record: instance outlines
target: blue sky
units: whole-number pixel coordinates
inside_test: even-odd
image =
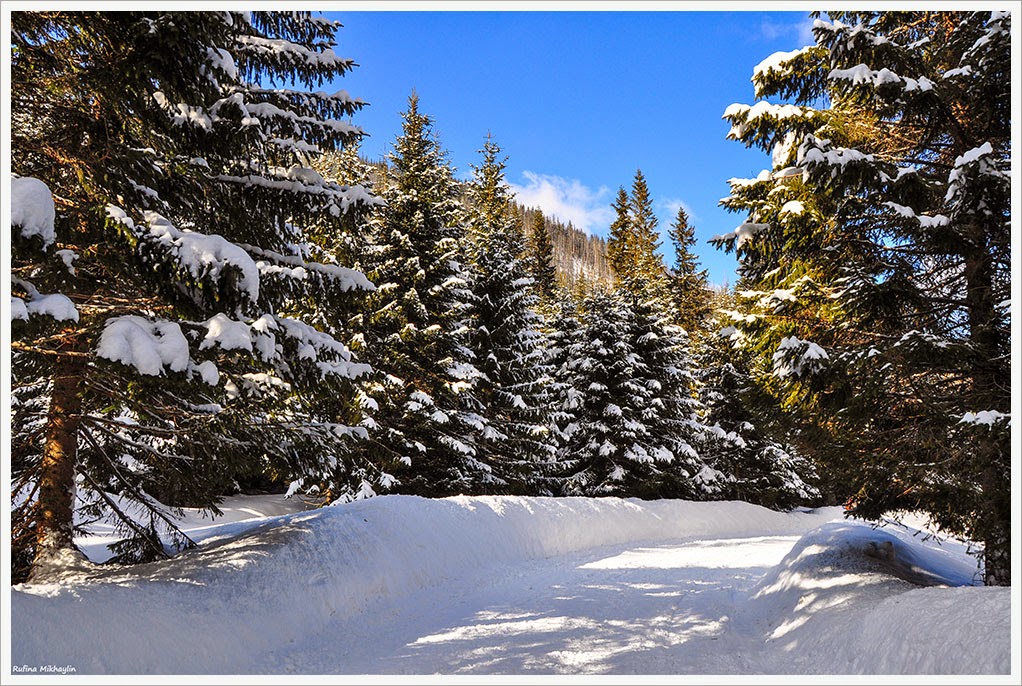
[[[371,135],[362,143],[365,155],[378,159],[391,149],[411,90],[419,92],[421,110],[435,118],[440,138],[460,176],[467,178],[489,131],[507,156],[507,177],[522,202],[604,237],[612,217],[610,207],[619,186],[629,188],[637,168],[645,173],[664,233],[682,202],[696,228],[696,250],[713,283],[734,282],[734,259],[706,242],[710,237],[733,230],[743,219],[716,206],[728,191],[727,178],[753,176],[770,163],[766,155],[725,139],[728,127],[720,117],[729,103],[754,101],[750,78],[754,66],[773,52],[798,48],[812,41],[806,12],[724,12],[670,11],[646,12],[453,12],[360,11],[327,13],[345,24],[338,34],[337,54],[354,59],[360,66],[334,84],[371,103],[353,120]]]

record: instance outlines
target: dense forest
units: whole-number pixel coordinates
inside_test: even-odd
[[[355,67],[333,53],[336,24],[305,13],[126,12],[16,12],[12,15],[11,274],[13,579],[40,578],[75,559],[74,534],[98,518],[115,518],[122,532],[116,564],[164,558],[191,543],[174,525],[177,507],[209,508],[238,490],[271,490],[328,504],[393,493],[438,497],[463,494],[739,499],[783,510],[800,505],[845,504],[850,515],[869,517],[900,511],[926,512],[940,529],[983,543],[987,584],[1010,584],[1010,102],[1009,15],[995,12],[834,12],[814,25],[815,45],[765,60],[754,74],[757,104],[728,108],[729,138],[772,155],[772,167],[753,179],[733,179],[725,205],[739,216],[739,228],[715,241],[741,260],[734,289],[711,290],[693,251],[694,231],[684,210],[662,231],[642,168],[619,184],[606,243],[515,202],[505,177],[505,154],[494,137],[483,138],[470,182],[457,181],[433,120],[412,93],[389,158],[369,161],[359,154],[358,99],[318,89]]]

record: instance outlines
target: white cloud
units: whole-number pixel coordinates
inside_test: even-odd
[[[692,209],[690,205],[680,198],[662,200],[658,205],[668,213],[667,224],[673,223],[677,216],[678,210],[683,208],[689,220],[690,225],[698,222],[698,218]]]
[[[524,171],[525,185],[508,183],[518,202],[527,207],[539,207],[546,216],[555,217],[563,223],[571,223],[577,228],[592,235],[596,229],[606,229],[614,219],[614,212],[611,206],[610,188],[602,186],[594,191],[575,179]]]
[[[776,22],[769,19],[762,20],[760,27],[761,35],[768,40],[791,37],[798,41],[798,47],[815,44],[815,39],[812,30],[814,19],[808,16],[803,16],[796,21],[790,22]]]
[[[816,45],[816,40],[813,31],[813,24],[815,23],[815,19],[807,17],[797,24],[797,36],[800,42],[804,45]]]

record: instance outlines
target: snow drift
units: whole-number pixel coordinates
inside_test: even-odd
[[[201,545],[168,561],[127,568],[92,566],[85,570],[72,570],[59,583],[19,585],[12,590],[12,659],[14,664],[71,664],[80,673],[247,673],[257,664],[274,664],[273,655],[317,635],[328,625],[390,615],[405,601],[439,603],[467,588],[478,589],[490,577],[524,562],[604,547],[688,540],[803,533],[840,516],[840,510],[780,513],[739,502],[705,503],[578,498],[464,497],[434,500],[405,496],[387,496],[320,510],[225,524],[191,532]],[[880,535],[878,551],[887,552],[882,534],[866,526],[854,526],[856,531],[824,528],[802,541],[780,567],[767,574],[743,619],[750,629],[762,628],[769,641],[790,640],[799,629],[780,630],[788,619],[809,629],[800,595],[813,588],[819,574],[838,574],[838,568],[817,554],[822,550],[837,550],[849,540]],[[941,563],[915,544],[898,539],[908,571],[934,583],[957,583],[966,579],[961,560]],[[887,598],[909,598],[912,611],[929,597],[894,594],[917,586],[882,569],[875,572]],[[965,589],[982,598],[985,609],[1007,615],[1008,597],[991,589]],[[983,653],[999,668],[1008,659],[1006,624],[994,622],[994,631],[1005,638]],[[885,637],[884,617],[904,615],[896,606],[880,606],[860,617]],[[976,627],[958,622],[951,633],[934,635],[928,651],[939,651]],[[832,642],[860,628],[828,621]],[[940,598],[952,603],[974,602],[973,596],[949,596],[945,587]],[[789,664],[764,662],[764,671],[788,671]],[[342,651],[334,657],[342,674],[345,657]],[[871,666],[849,663],[847,672]]]
[[[740,611],[746,622],[756,623],[776,659],[770,671],[806,673],[820,672],[869,674],[918,673],[1007,673],[1010,668],[1010,588],[971,588],[981,576],[974,559],[953,541],[940,547],[923,545],[906,531],[879,530],[863,523],[831,522],[805,534],[786,557],[759,582]]]

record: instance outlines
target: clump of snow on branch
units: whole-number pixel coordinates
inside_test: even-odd
[[[79,321],[79,313],[72,301],[66,296],[62,294],[39,294],[26,303],[20,298],[12,296],[11,301],[12,305],[12,319],[28,320],[30,315],[43,315],[51,317],[58,321]]]
[[[233,320],[222,313],[218,313],[205,322],[208,332],[199,346],[200,351],[217,345],[224,350],[232,350],[239,349],[252,351],[252,341],[250,327],[244,322]]]
[[[1010,423],[1010,414],[1008,414],[993,410],[985,410],[977,412],[966,412],[963,416],[959,423],[978,425],[987,425],[991,426],[1002,423]]]
[[[829,79],[848,82],[854,86],[863,85],[872,85],[874,89],[893,84],[899,85],[905,92],[924,91],[929,91],[933,89],[934,83],[924,76],[915,79],[901,76],[886,68],[874,70],[865,64],[859,64],[847,69],[835,69],[830,72]]]
[[[42,181],[33,177],[13,177],[11,181],[11,197],[10,202],[12,227],[18,228],[23,237],[39,236],[46,248],[55,241],[54,223],[55,219],[55,207],[52,194],[48,186]]]
[[[765,101],[761,101],[751,106],[738,103],[731,104],[724,111],[723,118],[734,120],[733,125],[727,136],[730,139],[740,140],[753,125],[760,119],[765,117],[778,121],[794,118],[804,118],[815,114],[816,110],[801,106],[786,104],[773,104]]]
[[[773,355],[774,375],[782,379],[792,376],[798,377],[804,374],[811,374],[822,368],[824,361],[829,360],[829,356],[823,348],[811,341],[803,341],[794,336],[782,338],[781,342]]]
[[[136,315],[128,315],[108,319],[95,351],[98,357],[133,367],[141,374],[153,376],[161,375],[165,368],[179,373],[189,369],[189,353],[187,340],[176,322],[156,320],[152,321]]]
[[[238,285],[251,301],[257,301],[259,290],[259,269],[250,255],[241,247],[216,234],[205,234],[176,228],[170,221],[158,213],[150,211],[145,212],[146,227],[138,227],[122,209],[111,205],[106,208],[107,216],[125,226],[137,236],[152,239],[169,250],[170,254],[195,278],[211,277],[216,283],[228,267],[236,268],[240,274]]]
[[[770,55],[754,67],[753,72],[752,80],[754,84],[766,77],[782,78],[791,72],[790,62],[796,58],[804,54],[816,46],[809,45],[792,51],[779,51]],[[757,97],[761,94],[757,91]]]
[[[744,222],[733,231],[727,234],[719,235],[711,239],[714,242],[720,242],[730,240],[736,240],[738,248],[742,247],[746,242],[750,242],[757,233],[770,228],[769,224],[764,223]]]

